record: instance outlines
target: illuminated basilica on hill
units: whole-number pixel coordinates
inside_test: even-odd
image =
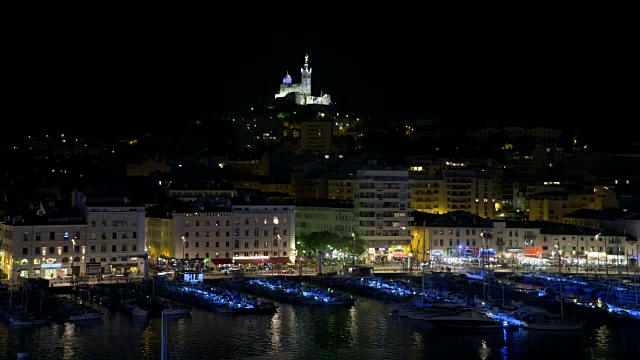
[[[331,105],[331,99],[330,95],[321,93],[319,97],[311,95],[311,76],[312,70],[309,66],[309,56],[305,54],[305,60],[304,67],[300,69],[302,78],[300,83],[292,83],[292,77],[287,73],[283,80],[279,92],[275,94],[275,99],[281,99],[287,97],[293,97],[293,102],[297,105]]]

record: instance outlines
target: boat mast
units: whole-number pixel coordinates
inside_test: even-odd
[[[423,221],[423,241],[422,262],[422,288],[421,305],[424,306],[425,286],[424,287],[425,275],[425,266],[426,244],[426,221]]]
[[[633,269],[633,290],[635,291],[636,301],[636,308],[638,305],[638,283],[637,285],[638,279],[637,280],[638,272],[638,258],[640,254],[638,254],[638,244],[636,241],[636,265]],[[631,258],[633,258],[633,249],[631,249]]]
[[[165,355],[166,347],[166,333],[164,318],[164,313],[161,313],[161,360],[165,360],[166,354]]]
[[[487,279],[487,272],[491,270],[486,270],[487,254],[486,234],[483,230],[480,235],[482,239],[481,270],[480,274],[481,273],[483,285],[483,292],[482,301],[486,300],[486,293],[487,293],[486,289],[487,285],[488,285],[486,281]]]
[[[12,309],[14,286],[15,288],[15,278],[12,272],[11,277],[11,287],[9,303],[9,309]]]
[[[574,237],[576,238],[576,243],[575,260],[576,274],[575,278],[576,284],[578,281],[579,271],[579,265],[578,248],[579,242],[578,237]]]
[[[562,259],[560,253],[559,243],[558,242],[558,247],[559,267],[559,274],[560,290],[560,301],[561,319],[564,320],[564,311],[563,302],[564,304],[563,295],[563,283],[561,267],[561,261]]]
[[[619,239],[620,238],[616,237],[616,257],[617,271],[618,287],[617,285],[618,291],[618,301],[620,301],[621,297],[620,298],[620,293],[622,289],[621,271],[620,266],[620,254]]]

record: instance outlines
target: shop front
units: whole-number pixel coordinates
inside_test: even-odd
[[[389,253],[387,249],[385,248],[376,248],[378,249],[374,249],[374,262],[377,263],[381,263],[383,264],[389,261]]]
[[[433,250],[431,253],[431,261],[440,262],[442,262],[444,259],[444,255],[442,251],[440,250]]]
[[[60,263],[42,263],[40,269],[40,277],[47,279],[54,279],[62,276],[61,270],[62,264]]]
[[[112,256],[109,266],[109,273],[118,276],[123,276],[138,275],[142,273],[141,268],[135,259],[120,259]]]
[[[85,274],[88,275],[100,275],[101,267],[101,263],[99,262],[87,262],[86,265],[85,270]]]
[[[458,248],[449,248],[447,252],[447,257],[449,262],[455,261],[456,262],[460,261],[461,253],[460,249]]]

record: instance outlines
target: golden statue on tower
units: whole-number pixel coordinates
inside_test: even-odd
[[[307,53],[305,56],[305,63],[308,63],[309,56]]]

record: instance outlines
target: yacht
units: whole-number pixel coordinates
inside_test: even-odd
[[[398,314],[400,316],[404,316],[416,320],[425,320],[432,317],[456,314],[461,311],[470,310],[466,305],[452,302],[441,302],[437,303],[430,303],[423,306],[415,306],[411,308],[405,308],[399,309]]]
[[[52,320],[48,317],[45,317],[27,314],[26,315],[13,318],[10,319],[10,326],[13,327],[27,326],[36,325],[50,324]]]
[[[90,308],[88,309],[82,309],[69,315],[68,321],[78,321],[95,320],[102,319],[103,313],[100,312]]]
[[[494,273],[492,270],[480,268],[466,268],[465,273],[466,277],[470,279],[482,281],[490,281],[494,279]]]
[[[565,318],[547,314],[548,315],[541,314],[534,316],[532,316],[529,320],[525,321],[524,327],[528,329],[537,330],[558,330],[562,331],[575,330],[581,330],[584,326],[586,322],[576,319],[565,319]]]
[[[473,310],[469,310],[456,314],[431,317],[425,320],[437,327],[461,329],[496,329],[502,327],[501,322],[493,318],[492,318],[481,312]]]
[[[165,301],[167,302],[163,302],[162,307],[163,305],[162,315],[179,315],[188,314],[191,312],[192,308],[189,306],[171,302],[169,301]]]

